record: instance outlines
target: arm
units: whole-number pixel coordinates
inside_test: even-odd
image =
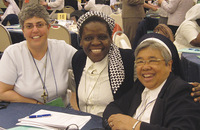
[[[200,32],[195,39],[190,42],[191,45],[198,47],[200,47]]]
[[[12,89],[14,89],[14,85],[9,85],[2,82],[0,82],[0,100],[4,101],[13,102],[20,102],[31,103],[36,104],[38,103],[37,100],[32,99],[24,97],[19,94]]]
[[[128,4],[133,5],[139,5],[144,4],[144,0],[128,0]]]
[[[74,92],[72,92],[71,99],[70,98],[70,103],[73,109],[78,110],[79,110],[77,103],[76,97],[76,93]]]
[[[154,11],[157,11],[158,7],[150,4],[144,3],[143,7],[144,6],[146,8],[150,9]]]
[[[158,5],[162,7],[166,12],[171,13],[171,14],[175,12],[178,7],[178,5],[180,1],[181,0],[170,0],[169,3],[164,0],[158,0]]]

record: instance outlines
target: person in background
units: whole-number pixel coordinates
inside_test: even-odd
[[[10,45],[4,52],[0,62],[0,101],[17,102],[21,102],[37,104],[44,104],[61,97],[64,101],[68,87],[68,69],[72,69],[71,60],[72,62],[72,57],[76,51],[72,46],[61,40],[49,39],[47,38],[49,33],[50,25],[50,20],[49,15],[45,8],[41,5],[37,4],[31,4],[24,7],[19,14],[19,18],[20,24],[22,28],[23,33],[26,40],[16,44]]]
[[[44,1],[46,0],[41,0],[40,3],[40,4],[44,6],[49,10],[62,10],[64,7],[64,0],[48,0]]]
[[[77,23],[77,26],[79,30],[79,34],[81,39],[80,45],[83,49],[76,52],[72,60],[73,71],[76,84],[76,89],[77,103],[80,110],[86,112],[100,116],[101,116],[104,110],[108,103],[121,97],[125,93],[130,90],[133,84],[133,77],[134,59],[132,50],[126,50],[118,48],[112,41],[112,31],[114,28],[115,24],[113,19],[101,12],[90,11],[80,17]]]
[[[194,1],[192,0],[168,0],[168,3],[167,0],[158,0],[158,5],[168,13],[168,20],[167,24],[172,31],[175,36],[176,31],[180,25],[184,20],[186,12],[194,5]]]
[[[164,43],[169,41],[169,39],[162,40],[162,39],[158,37],[163,37],[162,35],[156,34],[154,35],[160,35],[156,37],[145,37],[135,51],[135,62],[138,79],[135,83],[133,88],[126,94],[121,98],[109,104],[105,110],[103,116],[105,126],[110,127],[114,130],[117,129],[123,129],[146,130],[163,130],[167,129],[196,130],[200,130],[200,124],[198,123],[200,120],[200,104],[193,101],[193,99],[190,95],[192,85],[190,85],[172,72],[172,65],[174,60],[172,60],[172,56],[174,52]]]
[[[125,34],[126,34],[130,41],[131,44],[132,42],[133,44],[134,40],[136,34],[136,31],[138,27],[139,22],[142,21],[145,16],[145,13],[143,5],[144,5],[144,0],[122,0],[122,13],[123,29]]]
[[[197,4],[191,8],[186,14],[185,19],[178,29],[175,35],[175,39],[174,43],[178,50],[186,48],[199,48],[200,46],[200,4]],[[180,53],[180,59],[181,57],[181,51]]]
[[[9,14],[13,14],[16,16],[19,14],[20,10],[18,6],[17,5],[14,0],[3,0],[4,5],[7,7],[7,8],[4,13],[5,14],[1,14],[0,17],[1,23],[3,23],[4,19],[9,15],[12,17],[14,16]],[[13,23],[11,22],[16,23],[15,21],[10,21],[11,23]],[[8,23],[6,22],[4,25],[5,25]],[[15,20],[19,20],[17,19],[12,19]]]

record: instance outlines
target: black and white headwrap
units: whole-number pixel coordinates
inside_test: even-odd
[[[119,48],[115,45],[112,42],[110,48],[108,55],[109,60],[109,64],[110,80],[112,91],[115,94],[120,87],[123,82],[125,78],[124,66],[123,63]],[[86,13],[79,18],[77,24],[77,28],[80,30],[81,27],[84,22],[87,19],[92,16],[96,16],[100,17],[105,20],[108,24],[112,32],[115,26],[115,22],[114,19],[113,19],[107,15],[101,12],[94,11],[90,11]]]
[[[112,32],[115,26],[115,22],[114,19],[110,17],[102,12],[94,11],[90,11],[84,14],[79,18],[77,22],[77,27],[79,31],[82,24],[83,24],[85,20],[92,16],[97,16],[103,18],[108,24]]]

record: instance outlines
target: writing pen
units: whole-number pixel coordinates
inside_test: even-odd
[[[29,118],[33,118],[44,117],[51,116],[51,114],[42,114],[40,115],[30,115]]]

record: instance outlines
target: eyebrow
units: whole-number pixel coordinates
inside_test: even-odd
[[[43,21],[39,21],[37,22],[36,23],[36,24],[43,23]],[[24,23],[27,24],[34,24],[32,23]]]

